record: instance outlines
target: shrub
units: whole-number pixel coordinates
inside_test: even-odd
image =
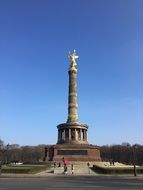
[[[94,165],[92,169],[94,170],[92,171],[94,171],[101,174],[133,174],[134,172],[134,168],[132,167],[126,167],[116,168],[118,167],[112,168],[104,168]],[[143,167],[137,167],[136,170],[138,174],[143,174]]]

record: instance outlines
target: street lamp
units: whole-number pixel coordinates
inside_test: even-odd
[[[2,167],[3,161],[2,162],[3,158],[4,151],[3,146],[4,145],[0,144],[0,153],[2,153],[1,156],[2,156],[0,162],[0,176],[2,172]]]
[[[4,158],[4,156],[5,150],[3,145],[0,145],[0,149],[1,159],[1,164],[3,162]]]
[[[137,176],[136,163],[136,148],[139,147],[135,144],[134,146],[133,144],[133,160],[134,172],[134,176]]]
[[[10,147],[9,142],[6,146],[6,164],[10,163],[9,162],[9,151],[8,153],[9,149],[9,145]]]

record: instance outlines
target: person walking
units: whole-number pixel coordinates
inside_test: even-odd
[[[73,176],[74,172],[73,163],[72,165],[71,163],[71,173]]]
[[[64,164],[64,173],[66,176],[67,172],[67,166],[68,165]]]

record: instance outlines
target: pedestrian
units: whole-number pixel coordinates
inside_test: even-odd
[[[64,173],[66,176],[67,172],[67,166],[68,165],[64,164]]]
[[[0,176],[2,172],[2,164],[0,162]]]
[[[54,168],[56,168],[56,162],[54,162]]]
[[[88,168],[88,172],[90,175],[90,163],[89,162],[87,164]]]
[[[73,164],[71,164],[71,170],[72,176],[74,173],[74,171]]]
[[[63,164],[65,162],[65,158],[63,156],[62,161],[63,159]]]

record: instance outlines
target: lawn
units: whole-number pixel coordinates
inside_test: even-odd
[[[128,166],[124,167],[125,166],[121,167],[115,167],[117,166],[113,167],[104,167],[96,165],[93,165],[93,169],[92,167],[93,171],[97,172],[95,173],[106,174],[133,174],[134,172],[134,167],[132,166],[126,167]],[[143,166],[136,166],[136,170],[138,174],[143,174]]]
[[[9,173],[24,174],[32,174],[40,172],[45,170],[49,168],[51,166],[47,165],[17,165],[19,166],[13,165],[3,165],[2,168],[2,173]]]

